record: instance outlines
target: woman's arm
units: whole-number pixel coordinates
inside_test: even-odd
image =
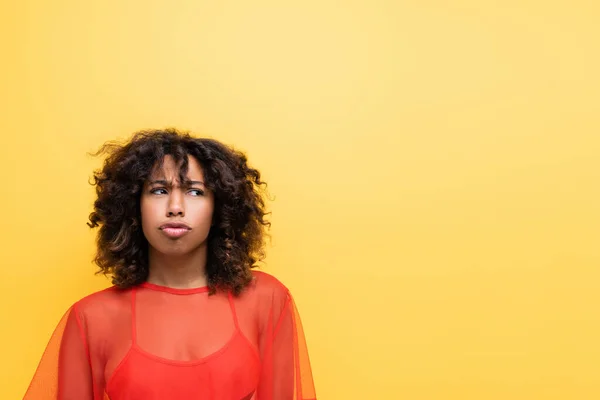
[[[53,334],[48,344],[23,400],[94,400],[91,369],[84,325],[75,305],[74,305],[63,317]]]
[[[287,290],[285,296],[274,296],[274,303],[267,322],[261,333],[260,348],[262,363],[262,370],[257,400],[314,400],[316,397],[310,364],[306,343],[298,311],[290,294]]]

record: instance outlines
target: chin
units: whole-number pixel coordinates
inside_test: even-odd
[[[186,245],[185,247],[181,246],[162,246],[156,249],[159,253],[166,255],[176,256],[180,256],[185,255],[191,253],[193,249],[189,248]]]
[[[157,246],[151,246],[156,252],[164,255],[175,256],[183,256],[192,253],[202,246],[201,244],[194,246],[190,246],[189,244],[179,243],[174,242],[167,244],[161,243]]]
[[[177,249],[167,249],[160,251],[161,254],[172,256],[180,256],[185,255],[190,253],[190,251],[189,250]]]

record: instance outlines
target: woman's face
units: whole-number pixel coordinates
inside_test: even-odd
[[[188,156],[189,164],[187,178],[188,182],[178,182],[178,169],[172,157],[168,155],[165,157],[162,170],[155,169],[144,186],[141,198],[141,215],[143,232],[151,247],[162,254],[183,255],[191,252],[206,243],[212,221],[214,206],[214,195],[204,186],[204,175],[200,165],[194,157]]]

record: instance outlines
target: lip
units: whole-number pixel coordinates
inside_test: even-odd
[[[161,225],[160,228],[158,228],[162,230],[170,228],[179,229],[185,229],[189,230],[191,229],[190,226],[184,223],[168,223]]]
[[[188,233],[192,229],[188,225],[181,223],[168,223],[163,225],[159,228],[167,237],[172,238],[178,238],[183,236]]]

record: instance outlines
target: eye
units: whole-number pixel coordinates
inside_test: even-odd
[[[194,193],[193,196],[202,196],[204,195],[204,191],[203,191],[199,189],[192,189],[188,192],[193,193]]]
[[[153,194],[164,194],[162,193],[156,193],[160,191],[167,193],[165,192],[167,191],[163,188],[157,188],[150,190],[150,193]]]

